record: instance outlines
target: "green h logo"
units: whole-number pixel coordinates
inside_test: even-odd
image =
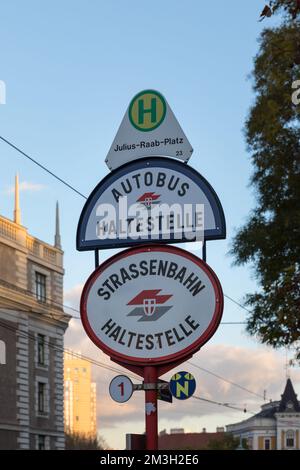
[[[129,109],[129,118],[131,123],[136,129],[147,132],[156,129],[163,121],[165,117],[166,111],[166,103],[164,99],[161,94],[155,91],[151,90],[147,90],[140,93],[134,97],[130,104]]]
[[[156,104],[157,102],[156,98],[151,98],[151,107],[146,109],[145,109],[144,105],[145,101],[143,99],[139,99],[138,102],[138,121],[139,125],[143,125],[144,123],[144,116],[145,114],[150,113],[151,117],[151,123],[156,123],[157,119],[157,108]]]

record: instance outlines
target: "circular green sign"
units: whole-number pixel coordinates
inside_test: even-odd
[[[140,131],[146,132],[151,131],[155,129],[160,126],[164,119],[166,114],[166,104],[165,100],[161,94],[153,90],[145,90],[136,95],[132,100],[129,107],[129,118],[131,123],[134,127]]]

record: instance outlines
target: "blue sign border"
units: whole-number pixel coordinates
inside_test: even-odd
[[[175,170],[188,177],[203,191],[210,203],[215,219],[217,228],[204,231],[204,239],[209,240],[226,239],[226,224],[223,209],[217,194],[207,180],[194,169],[186,164],[171,158],[161,157],[146,157],[124,164],[113,171],[103,178],[101,182],[96,186],[88,198],[84,206],[79,219],[76,238],[76,246],[77,250],[82,251],[105,249],[111,249],[135,246],[143,244],[155,244],[160,243],[167,244],[193,242],[194,240],[184,238],[176,239],[175,238],[150,240],[150,235],[148,240],[142,239],[127,239],[115,240],[117,239],[93,240],[85,241],[85,237],[86,227],[91,213],[97,201],[103,192],[118,179],[123,176],[126,176],[129,172],[145,168],[149,169],[154,167]]]

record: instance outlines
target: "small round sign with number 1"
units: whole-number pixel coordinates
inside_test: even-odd
[[[109,391],[111,398],[115,401],[119,403],[123,403],[128,401],[131,397],[134,389],[133,384],[130,379],[126,376],[122,375],[119,375],[114,378],[111,382],[109,387]]]

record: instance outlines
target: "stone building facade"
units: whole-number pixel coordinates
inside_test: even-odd
[[[19,205],[18,180],[16,176],[14,221],[0,216],[0,405],[0,449],[64,449],[64,431],[63,339],[70,317],[63,310],[63,253],[60,242],[58,205],[56,209],[56,230],[54,247],[30,235],[21,222]]]

